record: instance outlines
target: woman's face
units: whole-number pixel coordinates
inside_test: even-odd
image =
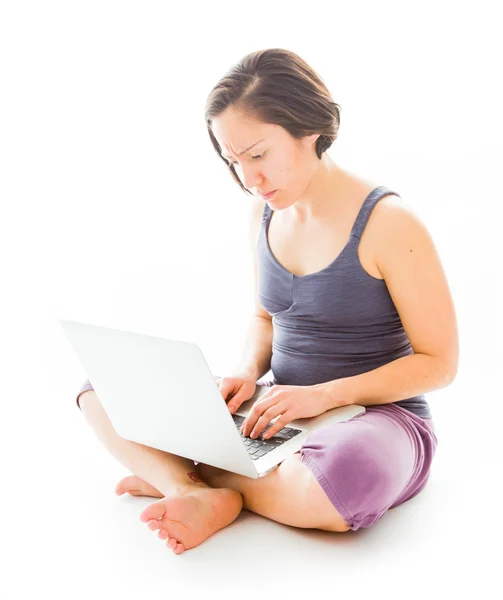
[[[229,106],[221,115],[212,121],[212,131],[222,150],[222,155],[233,164],[237,174],[244,186],[255,195],[263,195],[275,190],[277,191],[270,199],[264,198],[275,210],[286,208],[294,203],[303,193],[321,162],[316,155],[314,145],[319,134],[304,137],[300,140],[295,139],[281,126],[255,120],[236,111]]]

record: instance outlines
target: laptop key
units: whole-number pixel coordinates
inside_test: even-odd
[[[289,436],[290,439],[295,436],[299,434],[300,432],[301,431],[296,429],[287,433],[286,435]]]
[[[252,456],[259,457],[260,457],[266,454],[268,450],[260,449]]]
[[[261,449],[265,449],[263,450],[268,451],[275,449],[276,447],[276,445],[275,444],[265,443],[261,446]]]
[[[300,433],[300,430],[291,430],[290,432],[284,433],[284,430],[282,430],[278,432],[270,439],[276,439],[280,440],[287,441],[291,439],[299,433]]]
[[[274,435],[273,437],[268,439],[267,442],[268,443],[274,444],[277,446],[278,446],[284,443],[286,441],[282,439],[276,439]]]

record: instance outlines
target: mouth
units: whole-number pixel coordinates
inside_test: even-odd
[[[269,200],[275,194],[277,190],[275,190],[266,194],[261,194],[262,196],[265,200]]]

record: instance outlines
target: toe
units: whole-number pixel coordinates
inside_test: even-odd
[[[180,543],[178,543],[174,549],[174,552],[177,554],[181,554],[184,550],[184,548],[182,544]]]
[[[164,529],[160,529],[158,533],[158,537],[161,539],[167,539],[169,536],[168,532]]]
[[[136,478],[133,476],[128,476],[119,481],[120,482],[116,485],[116,489],[115,491],[117,495],[122,495],[132,487],[133,480]]]
[[[154,531],[162,528],[162,525],[160,521],[154,520],[149,520],[147,524],[150,530]]]
[[[160,519],[164,516],[166,508],[164,502],[160,501],[161,502],[156,502],[148,506],[144,509],[140,515],[140,521],[146,522],[152,519]]]

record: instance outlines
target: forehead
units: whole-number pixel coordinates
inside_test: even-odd
[[[253,145],[259,145],[258,141],[268,141],[274,134],[277,126],[250,118],[229,109],[226,111],[212,121],[212,130],[215,137],[222,150],[223,155],[232,153],[239,155],[247,151]]]

